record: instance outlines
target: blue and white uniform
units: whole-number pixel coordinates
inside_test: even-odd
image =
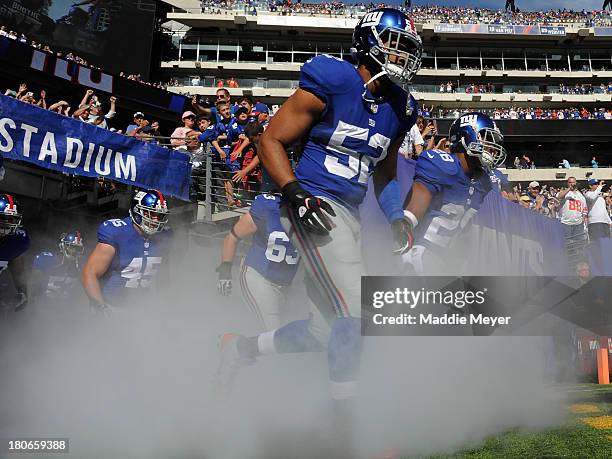
[[[156,276],[162,264],[167,261],[170,249],[170,243],[172,234],[171,230],[165,230],[151,238],[144,237],[135,228],[130,217],[122,219],[113,219],[103,222],[98,229],[98,242],[111,245],[115,248],[116,252],[110,267],[104,276],[102,292],[105,300],[113,305],[124,304],[130,295],[137,291],[147,290],[156,283]]]
[[[288,289],[297,271],[299,262],[299,256],[281,224],[280,217],[280,198],[273,195],[258,195],[255,199],[249,212],[257,227],[257,232],[253,235],[252,242],[242,266],[240,280],[243,297],[267,330],[278,328],[281,324],[282,317],[287,301]]]
[[[426,150],[420,155],[416,165],[414,181],[423,184],[433,196],[427,212],[415,230],[415,244],[412,250],[405,256],[405,260],[413,265],[418,273],[423,273],[423,257],[432,255],[440,261],[449,254],[449,250],[463,232],[480,207],[485,197],[490,191],[499,192],[502,184],[506,179],[500,171],[496,169],[488,173],[484,170],[478,175],[471,177],[465,173],[458,156],[438,150]],[[429,267],[439,275],[442,266]]]
[[[331,218],[333,229],[326,237],[308,232],[294,213],[281,208],[281,223],[302,257],[308,277],[309,293],[314,304],[307,334],[299,322],[289,324],[274,335],[260,335],[262,349],[272,348],[271,341],[279,352],[287,352],[294,345],[284,344],[285,336],[302,337],[298,340],[305,344],[310,339],[327,346],[332,397],[338,399],[354,396],[361,344],[360,324],[361,296],[360,280],[362,273],[360,231],[358,208],[366,194],[368,180],[378,163],[385,158],[392,143],[403,138],[415,122],[418,110],[415,100],[395,84],[391,84],[390,94],[384,99],[376,99],[365,87],[364,81],[357,69],[349,63],[331,56],[321,55],[308,61],[302,68],[300,79],[300,89],[310,92],[326,103],[320,119],[312,128],[295,172],[298,181],[305,190],[329,203],[337,216]],[[308,349],[317,349],[312,342]]]
[[[358,207],[365,197],[368,180],[377,163],[385,158],[392,141],[405,135],[415,122],[419,107],[415,100],[396,85],[392,85],[391,95],[377,103],[366,103],[362,97],[365,82],[354,66],[347,62],[328,55],[320,55],[305,63],[301,71],[299,87],[312,93],[325,102],[326,108],[319,122],[313,126],[296,170],[295,174],[303,188],[316,196],[322,197],[341,205],[356,216]],[[373,100],[373,96],[367,90],[366,97]]]
[[[36,255],[32,266],[33,270],[39,271],[43,276],[42,282],[44,290],[43,293],[44,297],[51,300],[68,298],[74,293],[76,288],[80,288],[80,273],[76,266],[76,263],[65,261],[61,255],[59,256],[51,252],[44,251]]]

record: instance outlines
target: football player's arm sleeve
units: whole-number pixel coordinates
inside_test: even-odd
[[[309,132],[314,123],[319,119],[325,108],[325,104],[313,94],[302,89],[297,89],[281,107],[270,122],[267,129],[262,134],[258,147],[258,155],[263,165],[279,188],[283,188],[287,184],[296,180],[286,150],[288,148]]]
[[[223,244],[222,263],[233,263],[237,246],[240,240],[245,238],[253,234],[258,230],[256,224],[250,212],[242,215],[238,221],[230,231],[230,232],[226,237]]]

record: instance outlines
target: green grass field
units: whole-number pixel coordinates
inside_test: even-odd
[[[516,430],[488,438],[480,446],[451,455],[434,456],[438,459],[459,458],[473,458],[477,459],[494,458],[612,458],[612,386],[600,386],[593,384],[580,384],[566,387],[570,398],[567,408],[569,415],[565,424],[555,429],[537,432],[527,432]]]

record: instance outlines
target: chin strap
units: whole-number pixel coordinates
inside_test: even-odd
[[[382,76],[387,74],[386,70],[382,69],[381,71],[369,79],[364,85],[364,90],[362,94],[362,99],[368,103],[375,103],[378,101],[374,98],[371,99],[367,97],[368,86],[369,84]]]

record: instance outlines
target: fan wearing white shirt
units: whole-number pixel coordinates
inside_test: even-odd
[[[605,237],[610,237],[610,226],[612,222],[610,218],[604,197],[602,195],[602,190],[605,184],[603,181],[598,182],[595,178],[588,181],[589,189],[585,194],[589,210],[588,217],[588,227],[589,237],[591,242],[597,239]]]
[[[566,245],[570,266],[570,268],[575,268],[582,254],[587,241],[587,234],[585,230],[585,218],[587,217],[588,209],[586,200],[584,196],[577,188],[577,182],[575,177],[569,177],[567,181],[568,188],[564,188],[556,195],[560,203],[559,218],[564,227]]]

